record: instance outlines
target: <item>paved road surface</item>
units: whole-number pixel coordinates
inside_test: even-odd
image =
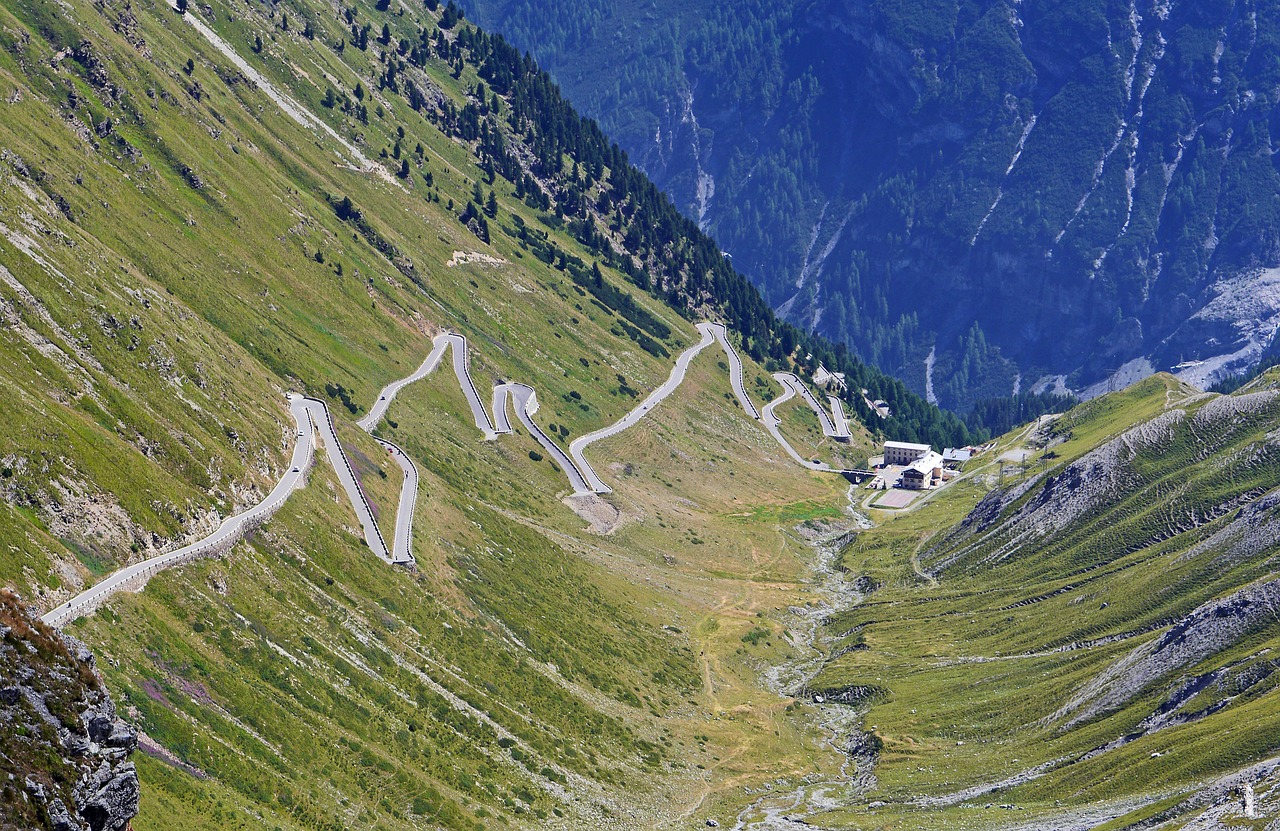
[[[524,384],[508,383],[495,388],[494,399],[500,421],[511,433],[509,423],[507,419],[505,402],[509,397],[518,418],[530,433],[564,471],[574,489],[575,495],[589,494],[593,491],[582,471],[568,454],[540,428],[532,418],[538,407],[536,393],[532,388]],[[499,405],[499,396],[503,403]]]
[[[468,345],[466,338],[460,334],[449,333],[437,337],[448,340],[453,346],[453,365],[454,371],[470,407],[476,426],[483,433],[485,440],[492,440],[497,437],[493,425],[476,389],[469,372]]]
[[[511,392],[510,385],[503,383],[495,386],[493,390],[492,407],[496,432],[501,435],[514,432],[508,416],[507,400]],[[534,401],[534,409],[536,412],[536,395]]]
[[[380,439],[374,439],[387,450],[390,456],[402,469],[405,477],[400,496],[396,517],[396,528],[393,542],[392,561],[399,564],[410,564],[415,562],[411,552],[412,526],[418,489],[418,472],[412,460],[396,444]]]
[[[831,408],[835,430],[836,437],[847,439],[851,438],[850,422],[845,412],[842,401],[836,396],[828,396],[828,400]]]
[[[729,365],[730,382],[734,393],[743,409],[752,419],[760,420],[760,413],[747,394],[743,381],[744,374],[742,362],[738,354],[726,336],[726,327],[719,323],[708,324],[712,333],[721,346],[728,359]]]
[[[192,544],[120,569],[68,602],[50,611],[41,618],[45,623],[58,627],[94,610],[113,594],[126,588],[140,588],[155,573],[191,559],[223,550],[238,541],[246,530],[267,519],[303,481],[314,456],[314,437],[311,412],[302,397],[290,394],[289,406],[297,427],[297,437],[288,470],[264,500],[253,508],[224,520],[212,534]]]
[[[611,493],[611,488],[601,481],[583,454],[584,449],[591,444],[622,432],[636,423],[680,386],[693,358],[713,342],[714,336],[711,323],[700,323],[697,327],[702,334],[700,341],[682,353],[677,359],[676,364],[666,382],[656,389],[637,406],[612,425],[577,438],[570,444],[569,453],[589,482],[591,490],[597,493]]]
[[[848,439],[851,435],[848,429],[847,420],[842,418],[842,412],[836,416],[840,421],[839,428],[802,381],[794,373],[784,372],[774,373],[773,377],[794,393],[799,395],[818,417],[825,436],[840,439]],[[832,405],[834,414],[839,403],[837,398],[831,397]]]
[[[327,405],[319,399],[305,398],[304,402],[323,438],[327,455],[340,483],[346,492],[361,525],[366,543],[373,552],[387,563],[395,562],[373,515],[371,506],[358,481],[337,437]]]
[[[454,373],[467,400],[477,427],[488,441],[496,438],[496,433],[472,380],[469,372],[468,355],[468,344],[465,336],[455,333],[445,333],[435,337],[432,350],[419,368],[411,375],[391,383],[383,389],[374,405],[366,416],[357,423],[361,428],[371,432],[383,418],[392,401],[402,388],[428,376],[436,369],[447,347],[453,347],[453,365]]]
[[[779,431],[778,427],[781,422],[775,411],[778,406],[794,397],[796,393],[792,385],[784,384],[784,390],[783,394],[766,404],[762,412],[761,422],[793,460],[805,467],[814,470],[830,470],[829,466],[803,458],[798,453]]]

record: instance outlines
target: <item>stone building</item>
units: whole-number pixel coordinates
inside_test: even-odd
[[[884,446],[884,463],[890,465],[907,465],[931,452],[931,446],[927,444],[921,444],[891,441],[885,441]]]

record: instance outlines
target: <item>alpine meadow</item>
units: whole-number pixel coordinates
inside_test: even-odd
[[[1266,335],[1277,198],[1270,142],[1275,11],[1250,4],[1135,8],[1127,30],[1116,9],[1069,3],[630,4],[279,0],[3,0],[0,28],[0,831],[408,831],[412,829],[1270,829],[1280,816],[1280,370],[1268,368]],[[713,130],[652,112],[655,79],[683,59],[719,74]],[[841,99],[789,62],[817,31],[875,49],[842,55],[905,86],[877,87],[850,73]],[[813,119],[848,128],[843,145],[768,116],[760,143],[743,127],[769,102],[795,99]],[[683,147],[664,168],[634,138],[672,125],[734,152]],[[1080,73],[1095,62],[1099,80],[1129,68],[1147,97],[1097,103]],[[1173,172],[1142,152],[1155,125],[1189,138]],[[977,274],[1006,286],[1033,276],[1042,288],[956,295]],[[995,296],[1050,328],[1001,329]],[[906,296],[950,309],[949,321],[898,313]],[[1120,149],[1085,182],[1076,168],[1114,139]],[[1237,97],[1217,110],[1185,90],[1203,83]],[[977,215],[989,250],[956,256]],[[1153,208],[1152,176],[1164,176],[1175,218]],[[1183,362],[1221,360],[1195,378],[1171,361]],[[1048,271],[1036,259],[1047,236],[1058,251]],[[885,126],[906,112],[916,141]],[[795,253],[819,253],[795,283]],[[1094,147],[1055,123],[1096,132]],[[840,191],[813,202],[816,181]]]

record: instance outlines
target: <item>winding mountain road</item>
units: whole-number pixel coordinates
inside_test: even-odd
[[[828,398],[832,413],[832,417],[835,429],[835,437],[848,440],[852,438],[849,419],[844,409],[843,403],[838,397],[829,395]]]
[[[512,432],[507,418],[505,402],[509,400],[513,404],[517,417],[534,438],[550,455],[565,473],[574,489],[574,495],[582,495],[594,492],[583,472],[570,456],[539,427],[532,417],[538,408],[536,393],[533,388],[523,384],[510,383],[497,386],[494,391],[495,413],[500,413],[500,421],[507,428],[506,432]],[[499,396],[504,402],[500,408],[498,404]]]
[[[371,434],[382,420],[395,397],[404,387],[429,376],[438,366],[446,350],[452,347],[452,360],[454,373],[466,398],[476,425],[487,440],[496,439],[498,432],[510,432],[509,428],[503,431],[496,431],[484,408],[469,372],[467,339],[457,333],[444,333],[433,338],[433,348],[415,372],[384,387],[367,415],[356,422],[359,427]],[[416,467],[406,453],[392,442],[375,437],[405,473],[398,506],[395,532],[389,563],[414,564],[412,553],[412,521],[416,502],[419,477]]]
[[[306,398],[304,404],[324,439],[326,453],[340,483],[344,488],[361,524],[365,542],[374,553],[389,564],[397,563],[383,538],[369,502],[337,437],[327,405],[318,399]],[[413,562],[411,558],[405,564]]]
[[[297,437],[288,470],[264,500],[252,508],[224,520],[213,533],[192,544],[120,569],[85,591],[42,616],[42,622],[55,627],[61,627],[80,616],[94,611],[114,593],[129,588],[140,588],[155,573],[187,561],[224,550],[240,540],[245,532],[270,517],[302,482],[314,458],[315,449],[312,412],[305,398],[290,393],[289,406],[297,427]]]
[[[427,377],[437,368],[445,350],[452,346],[452,360],[454,373],[466,398],[477,428],[483,433],[486,440],[496,439],[497,433],[480,398],[470,374],[468,360],[468,343],[465,336],[455,333],[444,333],[433,338],[433,349],[415,372],[411,375],[387,385],[381,392],[378,399],[367,415],[356,423],[363,429],[370,433],[382,419],[391,403],[402,388]]]
[[[680,386],[684,379],[691,361],[703,350],[714,341],[713,324],[703,322],[696,326],[702,334],[700,341],[683,352],[677,359],[675,366],[666,382],[656,389],[637,406],[612,425],[577,438],[570,444],[569,453],[589,482],[591,491],[598,493],[607,493],[613,490],[599,478],[583,454],[584,449],[591,444],[617,434],[634,425]]]
[[[784,385],[784,393],[767,404],[762,411],[761,422],[792,459],[799,464],[811,470],[827,473],[850,474],[860,476],[870,475],[875,472],[859,469],[850,469],[834,468],[825,463],[818,462],[802,457],[782,434],[779,428],[782,420],[776,414],[776,408],[799,394],[806,396],[811,401],[811,407],[820,414],[820,420],[826,420],[825,415],[799,379],[790,373],[775,373],[773,377]],[[824,435],[833,435],[824,429]]]
[[[744,411],[754,420],[760,420],[761,414],[747,394],[744,384],[744,371],[743,364],[736,350],[728,340],[726,327],[719,323],[708,323],[708,327],[728,358],[730,381],[733,391]]]
[[[839,400],[833,396],[829,396],[833,414],[837,417],[834,421],[822,407],[816,398],[798,376],[788,372],[773,373],[774,378],[795,395],[799,395],[818,417],[824,436],[841,440],[848,440],[851,436],[848,427],[848,423],[839,404]]]
[[[415,562],[411,552],[412,526],[416,503],[419,476],[416,466],[404,451],[391,442],[374,438],[378,443],[388,450],[390,456],[402,469],[405,477],[400,496],[396,517],[396,525],[393,543],[392,563],[410,564]]]
[[[476,427],[488,441],[513,431],[508,406],[515,411],[517,419],[564,472],[577,495],[611,493],[611,488],[599,478],[583,454],[587,447],[637,424],[681,385],[694,358],[714,342],[719,343],[728,359],[731,388],[746,415],[761,422],[795,462],[813,471],[864,474],[868,471],[838,469],[802,458],[781,434],[776,407],[800,394],[819,417],[825,436],[849,436],[848,421],[837,398],[831,398],[834,423],[796,375],[775,373],[785,392],[758,411],[745,389],[743,363],[729,340],[723,323],[698,323],[701,340],[680,354],[667,381],[614,424],[574,440],[567,453],[532,419],[538,408],[537,392],[529,385],[507,382],[493,387],[491,420],[469,373],[467,339],[456,332],[435,336],[431,352],[413,374],[387,385],[358,426],[372,434],[401,389],[428,376],[438,367],[446,350],[452,348],[453,372],[468,402]],[[317,430],[323,439],[325,453],[351,503],[370,551],[389,564],[412,565],[411,540],[419,477],[416,467],[404,451],[389,441],[375,438],[406,474],[399,499],[393,547],[386,544],[370,504],[339,441],[326,402],[291,393],[286,397],[298,431],[289,469],[260,504],[223,521],[213,533],[192,544],[121,569],[42,617],[45,623],[58,627],[94,610],[119,590],[140,589],[154,573],[195,558],[229,550],[247,531],[269,518],[304,480],[315,456]]]

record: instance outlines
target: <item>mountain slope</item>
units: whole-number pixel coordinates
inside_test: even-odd
[[[0,577],[47,611],[117,568],[209,534],[222,518],[256,503],[288,471],[297,433],[284,394],[302,391],[328,401],[344,451],[386,535],[393,526],[403,472],[357,422],[388,382],[412,374],[446,328],[468,335],[477,387],[515,379],[538,391],[537,426],[563,443],[614,422],[668,377],[674,357],[699,337],[691,319],[703,314],[728,317],[756,407],[783,392],[768,370],[844,369],[895,406],[891,426],[942,439],[965,428],[838,350],[777,323],[752,289],[726,267],[707,238],[686,236],[674,211],[636,171],[595,167],[613,150],[559,99],[531,64],[505,80],[500,44],[429,12],[211,7],[13,3],[0,7],[0,260],[4,402]],[[803,470],[737,404],[721,352],[706,351],[654,417],[586,451],[614,495],[568,501],[565,477],[525,431],[483,442],[459,388],[441,373],[400,392],[380,428],[413,458],[421,478],[413,528],[417,571],[388,567],[365,547],[356,515],[331,468],[319,461],[274,517],[224,556],[166,571],[69,627],[92,647],[124,715],[140,729],[142,806],[134,828],[576,826],[623,817],[640,827],[738,800],[737,787],[804,764],[839,765],[796,721],[777,722],[790,700],[756,684],[755,664],[784,646],[743,647],[741,637],[803,590],[807,549],[786,527],[791,516],[838,516],[847,481]],[[787,404],[783,428],[804,454],[861,468],[874,442],[861,424],[849,444],[823,438],[811,413]],[[707,722],[718,708],[746,708],[722,725]],[[627,190],[627,205],[610,202],[613,181]]]
[[[1276,784],[1275,680],[1277,547],[1275,454],[1280,395],[1273,372],[1232,396],[1205,395],[1160,374],[1122,393],[1105,396],[1004,441],[998,450],[1032,449],[1032,465],[1001,462],[976,472],[997,487],[955,492],[942,506],[968,515],[948,530],[918,514],[898,518],[845,549],[845,567],[874,576],[878,587],[863,604],[829,621],[833,657],[809,686],[814,693],[837,697],[861,690],[875,739],[877,789],[865,797],[886,801],[877,822],[903,818],[940,827],[963,818],[986,823],[1013,806],[1037,827],[1176,827],[1207,809],[1224,823],[1245,818],[1238,790],[1247,782],[1268,793]],[[837,811],[817,821],[864,827],[854,811]]]
[[[0,458],[0,577],[47,611],[122,565],[207,535],[221,518],[254,504],[290,470],[299,437],[284,393],[306,392],[327,402],[339,442],[385,536],[395,526],[404,472],[377,437],[401,447],[419,472],[411,571],[376,557],[335,469],[320,458],[273,517],[224,554],[164,571],[67,628],[93,650],[122,715],[139,729],[140,829],[707,827],[707,820],[765,827],[793,815],[852,828],[928,811],[992,828],[1010,815],[952,804],[954,793],[1032,770],[1045,773],[1014,796],[1038,817],[1111,816],[1211,778],[1266,762],[1271,751],[1270,639],[1270,377],[1228,398],[1211,398],[1162,376],[1054,421],[1054,458],[995,464],[1036,428],[1014,432],[962,479],[892,520],[841,476],[800,466],[738,400],[728,353],[709,345],[655,411],[584,452],[613,493],[581,496],[527,428],[486,440],[460,383],[446,367],[398,391],[373,436],[360,427],[388,383],[415,374],[443,331],[465,335],[478,398],[509,381],[537,390],[536,428],[562,445],[616,422],[668,379],[677,356],[700,339],[695,319],[723,316],[743,361],[743,385],[755,410],[785,394],[773,371],[846,370],[857,419],[849,443],[829,438],[799,396],[776,405],[779,429],[801,458],[861,469],[879,441],[863,419],[899,438],[964,439],[960,425],[831,346],[776,322],[758,296],[634,169],[559,97],[534,65],[439,8],[160,7],[10,3],[1,9],[0,232],[5,447]],[[987,563],[1051,509],[1062,524],[1051,543]],[[1088,491],[1070,466],[1086,458],[1110,471],[1107,490]],[[1141,727],[1142,736],[1072,765],[1038,766],[1101,747]],[[1093,543],[1095,512],[1131,552]],[[891,400],[893,419],[873,415],[858,387]],[[1262,725],[1263,733],[1226,732],[1235,717]],[[1159,432],[1108,441],[1156,418]],[[1167,741],[1197,752],[1151,757]]]
[[[1117,387],[1155,369],[1175,369],[1202,386],[1258,360],[1270,346],[1277,325],[1273,268],[1280,264],[1276,231],[1280,178],[1274,162],[1276,9],[1269,2],[956,2],[656,3],[641,7],[609,0],[465,0],[467,12],[535,54],[583,109],[602,123],[692,218],[711,231],[786,318],[853,346],[857,353],[961,411],[982,398],[1059,384],[1096,395],[1118,371]]]

